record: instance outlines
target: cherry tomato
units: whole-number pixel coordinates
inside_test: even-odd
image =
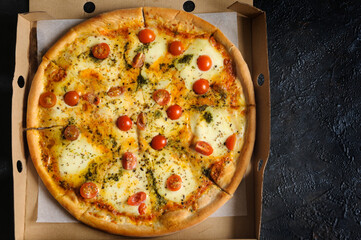
[[[72,141],[76,140],[79,136],[80,134],[80,130],[74,125],[70,125],[66,127],[63,133],[64,138],[68,140]]]
[[[75,91],[70,91],[68,92],[64,95],[64,100],[66,104],[70,106],[74,106],[78,104],[80,95]]]
[[[138,37],[139,39],[143,44],[152,42],[154,41],[156,36],[154,32],[150,29],[145,29],[141,30],[138,34]]]
[[[116,86],[112,87],[108,90],[107,95],[111,97],[114,97],[122,95],[125,90],[125,87],[123,86]]]
[[[213,149],[211,145],[209,143],[202,141],[197,141],[195,145],[195,149],[197,152],[207,156],[211,155],[213,153]]]
[[[144,192],[139,192],[137,193],[136,193],[129,197],[127,201],[128,205],[134,206],[138,206],[143,202],[146,200],[146,193]]]
[[[193,86],[193,90],[196,94],[201,95],[202,95],[208,92],[209,88],[209,84],[208,80],[204,79],[200,78],[202,79],[200,79],[195,82],[194,82]]]
[[[122,160],[122,164],[123,168],[127,170],[131,170],[135,168],[137,164],[137,160],[135,154],[134,154],[131,152],[125,152],[123,155]]]
[[[180,176],[175,174],[172,175],[167,179],[166,184],[167,188],[172,191],[177,191],[181,188],[182,184],[182,180]]]
[[[234,148],[236,143],[237,137],[236,139],[236,134],[232,134],[232,135],[228,137],[225,143],[227,148],[230,150],[234,150]]]
[[[167,110],[167,116],[172,120],[176,120],[180,118],[182,114],[182,108],[178,105],[174,105],[170,106]]]
[[[173,41],[169,46],[169,51],[172,55],[177,56],[183,53],[185,49],[181,41]]]
[[[223,164],[220,160],[219,162],[214,163],[211,168],[210,175],[211,179],[215,181],[217,181],[220,176],[221,176],[223,169]]]
[[[59,82],[60,81],[66,77],[66,71],[62,68],[60,68],[56,70],[52,72],[51,72],[50,76],[51,80],[55,82]]]
[[[40,105],[45,108],[49,108],[53,107],[56,103],[56,95],[54,93],[50,92],[45,92],[40,95],[39,102]]]
[[[146,204],[145,203],[141,203],[138,208],[138,211],[140,215],[144,215],[146,212]]]
[[[100,101],[100,98],[94,94],[92,93],[87,93],[82,96],[83,99],[91,104],[99,105]]]
[[[144,113],[140,113],[137,118],[137,125],[140,130],[145,130],[146,126],[146,122],[145,115]]]
[[[96,197],[96,196],[98,192],[98,188],[96,184],[92,182],[86,182],[81,186],[80,191],[81,196],[86,199],[90,199]]]
[[[133,59],[132,63],[132,67],[135,68],[139,68],[143,66],[145,59],[145,54],[143,53],[138,53]]]
[[[154,92],[152,96],[154,101],[160,105],[163,106],[168,104],[170,100],[170,95],[168,91],[164,89],[159,89]]]
[[[198,68],[202,71],[207,71],[211,68],[212,64],[212,62],[211,58],[207,55],[202,55],[198,57],[197,62]]]
[[[154,137],[153,138],[151,142],[151,147],[156,150],[159,150],[163,148],[167,145],[167,140],[164,136],[160,135],[158,135]]]
[[[117,120],[117,125],[119,129],[123,131],[127,131],[131,129],[132,125],[132,120],[126,115],[122,115],[124,116],[120,116]]]
[[[92,47],[92,53],[95,58],[100,59],[104,59],[108,56],[110,52],[110,48],[108,44],[106,43],[100,43]]]

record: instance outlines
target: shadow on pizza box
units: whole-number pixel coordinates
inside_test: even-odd
[[[143,6],[155,6],[183,10],[193,13],[204,13],[237,12],[238,46],[250,69],[256,96],[256,138],[252,158],[243,180],[246,187],[245,198],[247,210],[245,216],[212,217],[195,226],[161,238],[174,239],[260,239],[260,232],[262,205],[262,194],[263,176],[269,152],[270,140],[270,81],[268,65],[266,18],[265,12],[252,6],[252,0],[237,1],[231,0],[210,0],[206,1],[198,0],[189,1],[139,0],[128,0],[118,1],[104,0],[100,1],[96,0],[87,2],[78,0],[71,1],[41,0],[30,0],[29,4],[30,12],[18,15],[16,51],[16,63],[13,84],[12,119],[12,150],[14,194],[14,215],[15,239],[113,239],[122,237],[106,233],[89,227],[79,222],[53,223],[37,222],[39,181],[36,171],[31,161],[27,147],[25,130],[26,126],[26,102],[32,79],[38,66],[36,29],[38,20],[59,19],[71,19],[88,18],[103,12],[121,8],[131,8]]]

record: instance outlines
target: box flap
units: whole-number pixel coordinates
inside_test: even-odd
[[[127,0],[117,2],[108,0],[98,1],[92,1],[95,5],[95,11],[91,13],[84,13],[84,1],[77,0],[66,2],[66,8],[64,2],[53,0],[30,0],[30,11],[47,11],[19,15],[16,51],[16,64],[13,83],[12,129],[14,190],[14,207],[15,231],[16,239],[24,239],[25,236],[36,239],[38,235],[27,235],[27,233],[38,234],[57,229],[61,232],[64,225],[56,224],[36,224],[32,212],[34,208],[26,209],[25,206],[30,202],[36,207],[37,196],[32,196],[33,201],[29,201],[31,193],[26,198],[26,193],[34,189],[28,189],[30,185],[37,185],[34,171],[28,171],[32,164],[27,165],[26,139],[23,133],[26,109],[22,112],[18,111],[26,105],[27,93],[30,86],[28,80],[32,75],[33,64],[30,64],[32,58],[31,41],[37,20],[57,18],[88,18],[101,12],[118,8],[133,7],[149,5],[183,9],[184,1],[177,1]],[[251,32],[252,36],[246,39],[246,46],[240,48],[242,52],[246,52],[245,57],[250,67],[256,93],[257,115],[257,130],[255,147],[251,165],[252,171],[246,178],[246,183],[254,187],[251,192],[253,203],[248,202],[250,209],[255,209],[250,219],[239,219],[228,226],[230,231],[228,237],[238,236],[239,225],[247,226],[249,220],[253,222],[249,227],[249,237],[260,239],[260,229],[263,175],[269,152],[270,140],[270,99],[269,85],[270,81],[268,65],[266,19],[265,13],[251,5],[252,1],[246,0],[242,3],[232,0],[203,2],[202,0],[196,0],[193,13],[203,12],[238,11],[240,18],[245,19],[240,28],[242,33]],[[18,84],[21,75],[26,84],[21,88]],[[73,224],[74,229],[84,228],[82,224]],[[23,166],[20,174],[17,169],[18,161]],[[226,219],[222,219],[223,225],[227,225]],[[91,233],[103,234],[95,230]],[[211,228],[212,224],[204,226]],[[177,238],[177,234],[171,237]],[[249,45],[252,49],[247,49]]]
[[[36,11],[42,11],[46,12],[51,16],[58,19],[63,18],[87,18],[104,12],[122,8],[132,8],[144,6],[160,6],[166,8],[170,8],[182,10],[189,10],[194,9],[190,12],[195,13],[218,12],[227,11],[227,7],[234,3],[235,0],[225,0],[213,1],[195,0],[189,1],[185,0],[181,1],[176,1],[160,0],[156,1],[152,0],[124,0],[120,1],[106,0],[91,0],[87,1],[79,0],[66,1],[50,0],[29,0],[29,9],[31,12]],[[253,5],[253,0],[240,0],[248,5]],[[186,8],[190,4],[192,8]]]
[[[253,18],[265,12],[251,5],[244,2],[236,1],[238,2],[235,2],[227,8],[240,13],[245,16],[251,18]]]

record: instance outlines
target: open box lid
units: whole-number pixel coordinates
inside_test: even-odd
[[[37,66],[36,56],[32,49],[36,49],[36,42],[32,41],[36,35],[36,21],[46,19],[87,18],[103,12],[119,8],[126,8],[144,6],[157,6],[173,8],[183,10],[185,2],[177,0],[173,1],[155,0],[124,0],[120,1],[104,0],[94,0],[95,9],[91,14],[84,11],[85,2],[78,0],[66,2],[54,0],[30,0],[30,13],[19,14],[18,21],[16,52],[16,63],[13,84],[12,119],[12,150],[14,189],[14,211],[15,239],[26,239],[26,227],[27,185],[29,181],[27,173],[29,167],[27,163],[28,155],[24,130],[25,124],[27,94],[33,74]],[[252,228],[250,238],[260,238],[263,175],[269,152],[270,140],[270,92],[269,87],[270,81],[268,63],[266,17],[264,12],[252,6],[252,0],[246,0],[241,3],[233,0],[203,0],[189,1],[194,3],[194,13],[234,11],[239,13],[239,19],[244,19],[239,24],[239,34],[250,34],[246,44],[239,44],[239,48],[249,66],[254,85],[256,99],[257,119],[256,141],[253,155],[249,169],[247,178],[251,179],[253,188],[251,192],[253,200],[249,206],[253,211],[249,220],[254,222],[248,226]]]

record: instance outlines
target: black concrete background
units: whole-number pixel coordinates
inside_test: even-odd
[[[262,239],[361,239],[361,81],[361,1],[278,0],[255,0],[253,5],[267,12],[270,73],[271,75],[272,128],[270,157],[265,172],[263,206]],[[0,177],[1,215],[4,221],[0,226],[1,239],[14,239],[13,220],[13,196],[11,153],[11,111],[12,81],[14,66],[17,13],[28,11],[28,3],[24,0],[0,0],[0,20],[2,27],[2,33],[0,39],[0,100],[2,112],[1,133]]]

